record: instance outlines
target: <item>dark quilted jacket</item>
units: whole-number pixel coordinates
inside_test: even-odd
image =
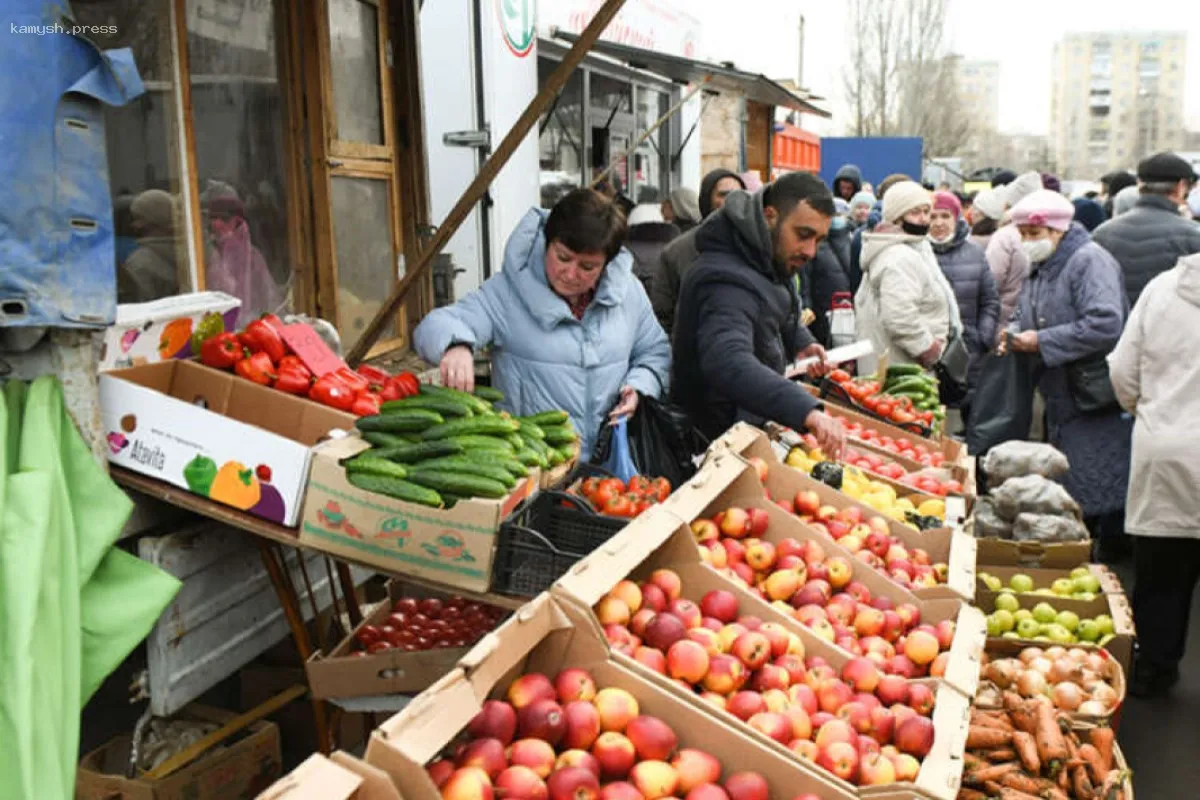
[[[944,245],[933,244],[933,249],[940,267],[954,291],[958,305],[967,345],[976,359],[995,344],[1000,312],[1000,300],[994,278],[982,249],[968,239],[970,232],[967,225],[960,221],[954,240]]]
[[[1176,206],[1166,198],[1154,195],[1142,195],[1132,210],[1098,227],[1093,234],[1093,240],[1110,252],[1120,265],[1124,276],[1125,290],[1131,307],[1135,304],[1142,291],[1151,279],[1175,266],[1179,258],[1200,252],[1200,223],[1188,220],[1179,215]]]

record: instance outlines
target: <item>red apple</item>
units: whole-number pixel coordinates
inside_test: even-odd
[[[881,675],[875,664],[868,659],[863,657],[850,659],[843,667],[841,673],[842,679],[857,692],[864,692],[869,693],[874,692],[880,681]]]
[[[720,519],[716,520],[723,534],[732,538],[739,539],[746,537],[750,532],[750,518],[748,512],[744,509],[735,507],[727,510],[718,515]]]
[[[666,656],[659,650],[652,648],[643,646],[639,646],[634,651],[632,656],[634,659],[648,668],[660,674],[667,675],[667,663]]]
[[[543,699],[534,702],[520,709],[518,713],[518,731],[521,738],[539,738],[557,745],[567,730],[567,721],[562,707],[556,701]]]
[[[513,766],[506,769],[496,778],[494,787],[497,794],[503,798],[519,798],[523,800],[548,800],[548,790],[542,778],[530,768],[522,766]]]
[[[626,735],[633,744],[640,760],[666,760],[676,749],[678,742],[676,735],[668,725],[656,717],[642,715],[631,721],[626,731]]]
[[[723,695],[727,695],[739,689],[746,679],[745,668],[740,660],[733,656],[724,654],[710,657],[709,672],[704,676],[703,685],[705,690]]]
[[[884,705],[907,704],[910,694],[910,685],[906,679],[896,674],[891,674],[880,677],[875,691],[876,695]]]
[[[700,604],[700,610],[704,616],[714,618],[724,623],[731,623],[737,618],[739,607],[738,599],[733,593],[725,590],[713,590],[706,593],[702,598]]]
[[[731,651],[749,670],[755,670],[763,666],[771,655],[771,647],[770,642],[765,635],[752,631],[741,635],[734,643]]]
[[[815,491],[809,490],[797,492],[794,502],[795,512],[799,515],[807,515],[815,517],[822,506],[819,495]]]
[[[789,697],[794,705],[798,706],[804,710],[811,716],[815,715],[819,710],[819,701],[815,691],[809,686],[805,684],[796,684],[788,688]]]
[[[835,742],[820,750],[816,763],[839,778],[849,782],[855,782],[858,774],[859,762],[858,752],[853,744],[842,742]]]
[[[470,722],[467,729],[473,739],[493,738],[497,739],[506,746],[512,742],[516,731],[517,721],[516,712],[509,703],[497,700],[489,700],[484,702],[481,710]]]
[[[769,794],[769,787],[766,780],[759,774],[751,772],[738,772],[729,776],[724,783],[724,787],[731,800],[768,800]]]
[[[507,699],[515,709],[519,710],[538,700],[553,700],[558,696],[554,685],[548,677],[539,673],[529,673],[519,677],[510,684],[507,694]]]
[[[894,736],[896,745],[902,752],[913,756],[919,759],[924,758],[929,752],[932,746],[934,738],[934,727],[932,722],[929,718],[921,716],[914,716],[899,724],[896,728]]]
[[[933,711],[935,700],[933,691],[927,685],[921,684],[911,684],[909,691],[908,705],[920,714],[924,716],[929,716]]]
[[[600,766],[602,780],[622,779],[627,775],[637,760],[636,751],[631,741],[624,735],[613,731],[609,731],[601,734],[592,747],[591,753],[597,760]]]
[[[628,692],[619,688],[607,687],[598,692],[594,702],[600,715],[601,729],[607,731],[623,732],[631,720],[639,715],[639,706],[636,699]]]
[[[597,759],[590,753],[584,750],[576,749],[569,749],[559,755],[555,763],[555,770],[561,770],[570,767],[581,767],[588,770],[600,778],[601,768]]]
[[[490,738],[474,740],[467,744],[458,760],[458,768],[477,767],[483,770],[488,776],[489,780],[494,780],[508,765],[505,752],[505,746],[498,739]]]
[[[674,643],[685,638],[687,633],[687,628],[680,618],[670,613],[659,613],[646,625],[645,636],[645,641],[648,646],[667,652]]]
[[[641,587],[643,605],[643,609],[648,609],[656,613],[661,612],[665,610],[669,601],[665,592],[656,584],[646,581]]]
[[[721,764],[713,755],[696,749],[685,748],[680,750],[671,763],[679,777],[679,792],[688,793],[700,786],[714,784],[719,780],[721,772]]]
[[[442,797],[448,800],[493,800],[494,792],[489,776],[481,769],[477,767],[466,767],[459,769],[452,773],[443,785],[441,791]]]
[[[750,727],[771,738],[785,745],[792,740],[792,724],[790,719],[781,713],[768,711],[759,713],[750,718],[747,723]]]
[[[577,700],[568,703],[562,710],[566,720],[566,727],[562,739],[562,746],[567,749],[589,749],[601,732],[599,712],[591,702]]]
[[[547,781],[550,800],[597,800],[600,790],[598,778],[590,771],[581,767],[569,767],[558,770],[551,774]]]
[[[543,780],[548,777],[553,770],[556,757],[553,747],[549,743],[539,739],[522,739],[514,742],[508,751],[508,761],[513,766],[524,766],[530,768]]]
[[[748,508],[749,522],[749,535],[755,537],[761,537],[766,533],[769,522],[769,517],[768,512],[760,508]]]

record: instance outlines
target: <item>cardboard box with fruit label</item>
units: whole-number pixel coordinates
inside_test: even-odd
[[[985,633],[982,615],[958,598],[923,599],[856,559],[854,555],[763,498],[753,470],[735,460],[712,461],[661,508],[681,523],[651,558],[637,558],[651,542],[664,542],[664,525],[648,512],[598,552],[607,554],[637,538],[639,544],[605,571],[593,569],[589,591],[580,566],[561,582],[580,601],[596,593],[595,587],[656,567],[684,568],[693,576],[686,597],[700,607],[703,594],[718,588],[731,592],[790,631],[799,632],[806,644],[831,661],[868,656],[876,650],[896,673],[909,677],[932,674],[942,678],[969,699],[974,694]],[[749,515],[753,527],[750,537],[734,541],[720,536],[713,518],[723,512]],[[923,623],[934,629],[930,638],[916,636],[912,653],[905,653],[902,639]],[[917,642],[928,641],[931,652],[918,651]]]
[[[499,499],[474,498],[461,500],[450,509],[433,508],[358,489],[348,481],[341,462],[369,448],[369,444],[355,435],[325,442],[313,449],[308,487],[300,529],[300,541],[310,547],[372,565],[392,574],[413,576],[476,592],[489,591],[497,532],[500,524],[523,500],[538,490],[540,471],[534,470],[508,495]]]
[[[342,751],[336,751],[328,757],[315,753],[257,797],[257,800],[401,800],[398,788],[384,772]]]
[[[710,449],[710,459],[715,459],[722,450],[747,463],[753,458],[766,465],[765,489],[776,504],[790,505],[790,510],[816,517],[823,515],[830,518],[820,523],[831,538],[854,537],[846,546],[853,551],[870,548],[865,541],[872,531],[853,529],[878,517],[879,533],[895,538],[908,551],[922,550],[933,564],[946,564],[946,574],[933,582],[914,573],[925,570],[914,570],[909,581],[912,592],[920,599],[955,599],[970,603],[975,591],[975,538],[949,527],[918,531],[889,517],[884,513],[782,463],[764,433],[748,425],[738,424],[716,441]],[[884,554],[876,556],[887,566],[890,548],[877,538],[877,548]],[[897,565],[906,571],[912,560],[903,555],[900,560],[908,563]]]
[[[241,300],[220,292],[200,292],[173,296],[145,303],[118,305],[115,323],[105,333],[99,367],[101,371],[144,365],[170,359],[186,359],[198,355],[195,343],[211,334],[236,330]]]
[[[468,767],[459,769],[442,758],[473,733],[461,760],[494,776],[499,796],[536,796],[547,790],[552,799],[596,795],[600,784],[593,771],[603,771],[605,784],[624,781],[609,797],[684,796],[690,788],[709,782],[725,784],[730,800],[764,800],[780,798],[850,800],[856,796],[849,786],[778,747],[768,747],[722,718],[711,715],[676,693],[651,682],[614,659],[597,625],[578,610],[544,594],[530,602],[470,652],[456,669],[375,730],[366,753],[367,762],[387,772],[409,800],[458,800],[472,797],[478,778]]]
[[[356,420],[353,416],[298,397],[287,395],[191,361],[172,360],[104,373],[99,378],[100,403],[110,462],[289,528],[297,524],[308,478],[310,447],[333,431],[353,429]]]
[[[945,777],[957,778],[963,738],[959,729],[970,697],[941,680],[910,680],[898,674],[885,674],[873,658],[844,652],[769,603],[721,575],[697,558],[690,529],[680,521],[663,543],[661,531],[672,523],[670,511],[649,511],[563,577],[553,591],[601,624],[618,660],[670,691],[725,720],[729,713],[766,744],[798,757],[814,759],[819,768],[857,785],[864,795],[879,791],[916,788],[916,796],[942,796]],[[892,716],[897,703],[922,718],[915,726],[932,736],[932,749],[913,748],[913,727],[895,730],[910,715]],[[829,748],[848,719],[851,732],[867,739],[852,741],[858,755]],[[973,690],[979,671],[978,659],[961,659],[953,668]],[[872,751],[891,761],[892,754],[879,748],[897,746],[896,760],[886,767],[866,755]],[[975,609],[966,609],[967,627],[974,627],[979,646],[983,640]],[[928,658],[932,659],[939,647],[930,633]],[[626,626],[619,621],[633,607],[638,608]],[[914,648],[925,634],[912,634]]]
[[[1136,632],[1129,597],[1120,592],[1111,593],[1095,590],[1104,588],[1103,581],[1088,567],[1079,567],[1075,573],[1065,570],[1022,570],[1014,568],[988,568],[981,577],[975,604],[988,616],[989,632],[994,638],[1014,633],[1026,644],[1072,646],[1077,645],[1098,645],[1109,651],[1127,674],[1131,670]],[[1053,587],[1065,593],[1068,584],[1088,590],[1065,594],[1054,594]],[[1036,636],[1051,635],[1051,642],[1037,642]],[[1056,628],[1048,631],[1044,626],[1057,625],[1065,629],[1066,634]]]
[[[475,609],[479,604],[414,587],[406,587],[400,579],[388,582],[388,599],[378,605],[329,653],[315,652],[304,665],[312,696],[319,698],[341,698],[421,692],[451,670],[482,634],[494,628],[500,612],[475,616]],[[449,603],[455,608],[453,615],[445,614],[445,623],[434,623],[438,628],[426,628],[426,623],[439,619]],[[381,631],[400,640],[388,642],[388,647],[371,646],[381,639]],[[417,614],[423,615],[420,631],[415,626]]]

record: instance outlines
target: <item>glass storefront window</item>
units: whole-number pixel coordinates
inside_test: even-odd
[[[583,71],[576,68],[556,101],[542,117],[539,126],[539,159],[542,208],[550,208],[568,191],[582,185],[584,169],[583,106]],[[545,58],[538,58],[539,84],[543,84],[558,63]]]
[[[113,33],[93,35],[93,42],[102,49],[130,47],[147,91],[123,107],[105,107],[106,143],[113,208],[118,284],[118,303],[145,302],[192,290],[193,280],[185,233],[186,216],[179,170],[180,159],[170,27],[170,12],[167,0],[100,0],[72,5],[79,25],[105,26]]]
[[[234,295],[242,301],[241,321],[290,307],[291,260],[288,251],[285,109],[279,74],[276,40],[276,4],[270,0],[244,4],[216,4],[202,0],[187,0],[188,53],[195,141],[197,181],[200,193],[206,266],[206,288]]]
[[[622,157],[632,144],[637,134],[633,109],[632,84],[593,72],[590,77],[590,97],[589,120],[592,155],[592,177],[596,176],[609,167],[608,177],[617,191],[628,195],[631,190],[631,173],[629,159]]]
[[[635,155],[634,174],[635,199],[639,202],[656,202],[665,199],[671,187],[669,178],[670,168],[670,119],[649,136],[638,148]],[[669,110],[669,99],[666,93],[650,88],[639,86],[637,90],[637,137],[649,129]]]

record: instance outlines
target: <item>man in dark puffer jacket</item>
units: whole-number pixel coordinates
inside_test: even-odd
[[[845,436],[839,424],[823,412],[818,400],[782,374],[795,357],[824,356],[824,350],[800,322],[800,302],[792,277],[814,256],[818,245],[827,233],[834,211],[831,193],[819,179],[806,173],[789,173],[753,195],[740,191],[729,194],[724,207],[699,228],[696,243],[700,254],[693,268],[684,277],[675,325],[672,374],[673,401],[688,412],[697,428],[713,439],[741,419],[759,425],[766,419],[815,434],[827,454],[840,453]]]
[[[1099,226],[1093,234],[1093,239],[1113,255],[1122,268],[1126,292],[1131,307],[1135,305],[1144,287],[1156,276],[1173,268],[1181,257],[1200,252],[1200,225],[1181,216],[1178,210],[1197,178],[1189,163],[1175,154],[1164,152],[1145,159],[1138,165],[1138,178],[1141,183],[1140,194],[1134,209]]]
[[[977,380],[983,357],[995,341],[1001,305],[996,283],[982,248],[969,240],[970,228],[962,217],[961,204],[955,196],[946,192],[936,192],[935,196],[929,236],[938,264],[954,291],[959,308],[965,342],[971,355],[968,377],[968,396],[962,405],[969,406],[974,385]]]

